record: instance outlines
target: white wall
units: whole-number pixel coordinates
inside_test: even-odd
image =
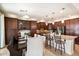
[[[3,48],[5,45],[5,34],[4,21],[4,15],[2,14],[0,14],[0,48]]]

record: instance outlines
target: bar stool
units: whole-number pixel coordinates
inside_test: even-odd
[[[54,49],[54,42],[55,44],[54,40],[55,42],[54,37],[55,34],[54,33],[50,33],[50,36],[51,44],[53,47]]]
[[[62,49],[64,49],[64,54],[65,52],[65,44],[66,40],[64,39],[62,42],[61,36],[56,35],[58,36],[56,36],[55,34],[55,44],[56,42],[55,48],[55,52],[57,49],[57,45],[58,47],[61,51],[61,56],[62,54]],[[62,46],[63,46],[63,47],[62,48]]]
[[[54,44],[53,39],[54,41],[53,37],[53,35],[52,37],[49,33],[46,37],[46,39],[49,41],[50,49],[52,46],[51,47],[52,43],[50,42],[53,42],[53,46],[54,48]]]

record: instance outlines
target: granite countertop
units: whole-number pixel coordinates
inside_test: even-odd
[[[61,35],[61,38],[65,38],[67,40],[73,40],[71,39],[75,40],[73,39],[77,38],[77,36],[73,36],[67,35]]]

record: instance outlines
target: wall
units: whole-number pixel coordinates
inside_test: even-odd
[[[2,13],[0,16],[0,48],[3,48],[5,45],[5,34],[4,21],[4,15]]]

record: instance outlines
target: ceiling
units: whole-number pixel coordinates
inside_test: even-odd
[[[31,17],[29,19],[31,18],[32,20],[32,18],[38,21],[40,20],[47,21],[53,21],[61,19],[63,19],[67,18],[71,16],[78,16],[79,14],[79,4],[75,3],[77,4],[73,3],[75,4],[71,3],[2,3],[1,5],[0,3],[0,7],[3,12],[4,12],[5,16],[11,17],[20,18],[24,15],[26,14]]]

